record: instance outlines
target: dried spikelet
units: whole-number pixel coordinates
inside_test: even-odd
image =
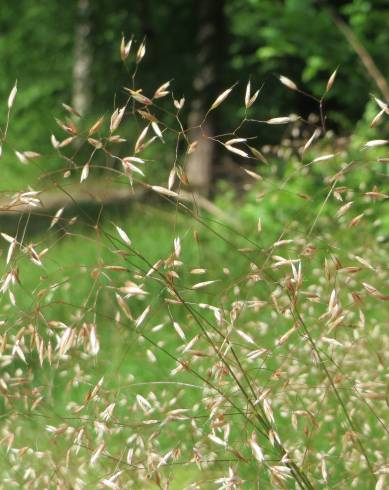
[[[169,91],[166,89],[168,89],[170,85],[170,81],[168,81],[160,86],[155,92],[153,96],[153,99],[156,99],[164,97],[169,94]]]
[[[150,110],[145,110],[137,109],[137,111],[141,116],[144,119],[151,122],[158,122],[158,120],[153,114],[148,111]]]
[[[158,271],[159,269],[163,264],[163,260],[159,259],[149,270],[146,274],[146,278],[147,277],[151,276],[154,272]]]
[[[200,268],[195,268],[190,271],[191,274],[197,274],[197,275],[206,273],[207,271],[206,269]]]
[[[147,349],[146,354],[149,361],[149,362],[153,363],[157,362],[157,359],[154,353],[149,349]]]
[[[192,289],[200,289],[212,284],[213,284],[220,281],[217,280],[209,280],[211,281],[206,281],[194,284],[192,287]]]
[[[225,142],[226,145],[231,145],[242,142],[246,142],[248,140],[245,138],[234,138],[232,139],[231,139]]]
[[[295,91],[299,89],[298,88],[296,84],[293,81],[286,77],[282,75],[280,75],[279,78],[280,82],[284,85],[291,90]]]
[[[374,271],[375,271],[375,268],[365,259],[359,256],[355,255],[354,258],[360,263],[366,267]]]
[[[173,167],[170,172],[169,174],[168,181],[168,187],[167,185],[168,190],[171,190],[173,188],[175,181],[176,173],[176,169],[177,168]]]
[[[248,441],[254,457],[259,463],[263,463],[265,461],[265,457],[263,452],[261,448],[256,441],[255,433],[253,433],[251,437]]]
[[[257,223],[257,230],[259,234],[262,230],[262,222],[260,217],[259,216]]]
[[[138,318],[136,319],[135,324],[135,328],[138,328],[144,321],[148,315],[151,310],[151,305],[148,305]]]
[[[246,333],[239,329],[236,329],[236,332],[242,339],[251,344],[254,344],[255,346],[255,342],[251,336],[250,336]]]
[[[232,86],[219,95],[212,104],[209,110],[210,111],[214,110],[215,109],[221,105],[224,100],[228,97],[232,90],[233,90],[234,86]]]
[[[372,148],[379,146],[387,145],[389,142],[389,140],[372,140],[365,143],[366,144],[362,147],[365,149]]]
[[[152,121],[151,124],[153,130],[158,137],[162,140],[163,140],[163,135],[157,123],[157,122]]]
[[[123,159],[122,160],[122,166],[123,164],[125,174],[131,177],[132,173],[134,172],[144,177],[145,175],[143,171],[137,166],[130,162],[132,162],[137,157],[127,157]],[[140,160],[142,159],[137,159]]]
[[[102,479],[101,482],[105,486],[114,490],[118,490],[120,488],[119,487],[115,482],[118,478],[123,472],[123,470],[118,470],[120,471],[116,471],[109,479],[105,478]]]
[[[276,478],[276,480],[284,481],[289,478],[291,478],[291,470],[290,468],[286,466],[277,465],[275,466],[270,466],[269,469],[272,475],[272,476]]]
[[[258,181],[264,180],[263,179],[260,175],[253,171],[245,168],[242,168],[245,173],[247,174],[251,177]]]
[[[198,145],[198,141],[194,141],[190,143],[188,147],[187,152],[188,155],[193,153],[196,149]]]
[[[123,118],[126,109],[126,105],[121,108],[117,108],[112,115],[110,121],[110,133],[112,134],[119,126]]]
[[[364,213],[361,213],[361,214],[353,218],[348,225],[349,228],[354,227],[358,225],[364,216]]]
[[[162,457],[160,462],[158,463],[157,468],[161,468],[159,467],[166,465],[169,459],[173,456],[174,452],[173,450],[170,450]]]
[[[312,160],[312,163],[315,163],[325,161],[331,159],[335,157],[335,154],[326,154],[328,155],[323,155]]]
[[[255,159],[259,160],[268,165],[269,163],[266,158],[260,151],[255,148],[251,146],[248,146],[252,154]]]
[[[303,153],[308,150],[316,139],[320,136],[321,132],[321,131],[318,127],[313,133],[312,135],[305,144],[302,151],[303,151]]]
[[[209,434],[208,437],[211,441],[220,446],[226,447],[227,445],[225,441],[214,434]]]
[[[100,149],[103,148],[103,144],[102,141],[92,138],[88,138],[87,140],[89,144],[90,144],[96,148],[96,149]]]
[[[384,490],[385,487],[385,483],[386,477],[385,473],[383,473],[378,476],[377,482],[375,486],[375,490]]]
[[[69,327],[67,327],[64,331],[62,335],[59,340],[59,345],[58,347],[59,351],[59,355],[62,356],[73,346],[73,343],[75,339],[76,334],[75,330]]]
[[[374,200],[379,199],[388,199],[389,197],[389,195],[376,191],[368,191],[370,192],[365,192],[364,195]]]
[[[128,88],[124,87],[124,90],[128,92],[129,92],[133,99],[140,103],[140,104],[145,105],[147,106],[152,104],[152,100],[145,96],[140,93],[140,91],[133,90]]]
[[[180,238],[178,237],[174,239],[174,252],[176,257],[178,258],[180,256],[181,252],[181,245]]]
[[[183,330],[178,322],[173,322],[173,326],[175,330],[179,336],[182,340],[186,340],[186,336]]]
[[[1,235],[5,241],[6,240],[8,243],[12,244],[15,240],[15,238],[5,233],[1,233]]]
[[[183,354],[191,350],[195,344],[199,339],[199,338],[200,337],[196,336],[192,338],[187,344],[183,346],[182,352]]]
[[[100,344],[99,340],[97,336],[96,327],[94,324],[90,326],[88,342],[89,342],[88,349],[89,354],[93,356],[96,356],[99,352],[100,348]]]
[[[131,281],[127,281],[124,286],[119,288],[120,292],[124,293],[126,295],[126,299],[131,297],[136,296],[142,297],[148,294],[142,287],[138,285]]]
[[[375,287],[365,282],[361,283],[368,293],[370,295],[378,299],[385,301],[389,301],[389,295],[384,295],[378,291]]]
[[[115,296],[118,304],[120,308],[124,313],[127,318],[133,320],[132,314],[128,306],[124,300],[119,294],[115,293]]]
[[[269,440],[273,447],[275,447],[276,443],[281,444],[281,441],[279,436],[277,432],[272,429],[270,429],[268,434]]]
[[[245,106],[246,110],[250,108],[253,105],[257,98],[260,92],[260,90],[257,90],[251,97],[251,82],[249,81],[246,87],[245,96]]]
[[[145,160],[141,158],[132,156],[128,157],[123,158],[123,161],[126,163],[130,162],[140,164],[145,164]]]
[[[296,118],[294,117],[287,116],[285,117],[278,117],[269,119],[266,121],[265,122],[270,125],[281,125],[290,123],[296,121]]]
[[[6,264],[9,264],[11,260],[15,250],[17,244],[17,240],[15,239],[13,239],[8,249],[6,260]]]
[[[285,240],[280,240],[276,242],[273,243],[273,248],[274,248],[289,244],[294,242],[294,240],[290,239],[283,239]],[[292,265],[293,267],[293,264]]]
[[[327,343],[333,346],[340,347],[344,347],[344,345],[336,339],[332,338],[324,337],[324,336],[321,338],[323,342]]]
[[[118,226],[115,225],[115,227],[120,237],[123,241],[124,243],[130,247],[132,242],[131,241],[126,233],[123,229]]]
[[[80,183],[81,183],[87,179],[89,175],[89,171],[90,165],[88,161],[83,167],[82,170],[80,179]]]
[[[292,328],[288,330],[285,334],[278,339],[276,341],[275,345],[278,346],[282,345],[286,342],[287,342],[290,336],[296,331],[298,327],[297,326],[293,326]]]
[[[240,149],[230,145],[226,144],[224,144],[225,148],[229,151],[245,158],[248,158],[249,156],[246,152]]]
[[[120,50],[120,56],[122,61],[125,61],[128,57],[129,56],[132,44],[132,39],[131,39],[126,43],[124,36],[123,36],[121,41]]]
[[[377,104],[380,108],[382,110],[387,114],[389,114],[389,108],[388,104],[384,102],[376,97],[374,97],[374,99]]]
[[[89,128],[88,133],[88,137],[92,136],[92,135],[100,130],[104,122],[105,117],[103,116],[102,116]]]
[[[300,263],[300,259],[284,259],[286,258],[279,256],[276,255],[272,256],[272,258],[275,262],[272,266],[272,268],[277,268],[282,266],[291,265],[296,263],[296,264]]]
[[[65,131],[67,133],[73,136],[77,134],[78,132],[78,130],[75,124],[72,122],[71,121],[65,122],[57,118],[55,118],[55,120],[59,127]]]
[[[75,137],[71,136],[73,137],[65,138],[61,143],[60,141],[58,147],[61,148],[63,148],[71,144],[75,139]]]
[[[93,466],[95,465],[105,447],[105,445],[106,444],[102,443],[96,448],[95,452],[92,455],[90,461],[90,465]]]
[[[371,128],[374,128],[382,118],[382,117],[385,113],[385,110],[381,110],[373,119],[370,125]]]
[[[136,153],[140,152],[143,148],[143,144],[147,134],[149,128],[148,124],[142,131],[136,141],[134,151]]]
[[[351,201],[341,206],[337,212],[336,216],[339,217],[345,214],[350,208],[353,204],[353,201]]]
[[[49,228],[50,229],[55,226],[58,222],[63,213],[64,209],[63,207],[56,212],[52,220],[51,221]]]
[[[246,87],[245,96],[245,104],[246,110],[249,106],[249,102],[251,97],[251,84],[250,80],[249,80]]]
[[[9,110],[11,109],[14,103],[16,97],[17,91],[17,81],[15,81],[15,83],[9,95],[7,103],[8,109]]]
[[[24,152],[15,151],[15,154],[18,159],[23,165],[27,165],[28,163],[28,159],[25,155]]]
[[[182,109],[184,105],[185,101],[185,98],[181,98],[178,102],[178,100],[174,100],[174,105],[175,107],[178,111]]]
[[[12,356],[15,356],[15,354],[18,356],[23,363],[27,364],[27,362],[23,351],[20,345],[20,340],[17,340],[14,344],[12,350]]]
[[[270,401],[266,398],[264,398],[263,401],[263,406],[264,412],[266,416],[270,423],[274,424],[275,422],[274,416],[273,413],[270,403]]]
[[[327,83],[325,93],[328,93],[332,88],[335,81],[336,76],[337,74],[338,68],[336,68],[329,78]]]
[[[146,51],[145,39],[140,45],[137,51],[136,58],[136,63],[139,64],[142,60],[145,55]]]
[[[148,413],[151,409],[152,411],[152,407],[149,401],[141,395],[139,394],[136,395],[136,400],[140,408],[146,413]]]
[[[179,197],[179,195],[175,192],[171,190],[158,186],[150,186],[151,189],[155,192],[159,194],[165,195],[169,197]]]
[[[126,461],[128,465],[131,465],[132,464],[132,460],[134,452],[134,449],[133,448],[129,448],[128,453],[127,451]]]
[[[81,114],[75,109],[71,106],[70,106],[67,104],[63,103],[61,104],[66,111],[75,116],[80,118],[81,116]]]

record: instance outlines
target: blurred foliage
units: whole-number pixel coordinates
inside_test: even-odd
[[[264,118],[296,112],[305,117],[312,112],[317,112],[317,105],[307,98],[285,89],[276,78],[280,74],[288,76],[306,91],[320,98],[328,78],[336,67],[340,67],[336,83],[328,96],[327,109],[330,126],[345,134],[355,132],[355,123],[366,118],[370,92],[380,96],[374,83],[368,76],[358,57],[335,25],[330,10],[347,22],[383,72],[388,77],[387,48],[389,41],[389,31],[386,27],[385,0],[362,0],[321,2],[313,0],[223,0],[229,42],[225,48],[222,73],[218,75],[221,91],[236,81],[240,82],[239,91],[226,102],[225,124],[229,131],[243,109],[243,92],[248,79],[257,87],[264,85],[260,97],[253,110],[253,117]],[[10,186],[24,175],[34,175],[34,169],[21,168],[14,156],[14,150],[35,150],[43,153],[50,148],[49,136],[58,129],[53,119],[63,113],[60,102],[71,103],[75,31],[77,24],[77,2],[72,2],[64,8],[57,0],[36,3],[30,0],[3,4],[0,22],[0,55],[2,76],[0,80],[0,121],[4,122],[6,114],[6,101],[14,81],[18,79],[19,92],[12,117],[9,143],[4,153],[3,175]],[[175,77],[172,83],[174,96],[179,99],[184,93],[188,101],[193,97],[193,81],[199,68],[195,42],[198,4],[193,0],[183,3],[176,0],[139,0],[129,3],[124,0],[90,2],[90,41],[93,59],[91,72],[92,108],[88,118],[94,120],[103,113],[108,115],[123,100],[122,87],[131,85],[130,75],[134,61],[134,51],[146,35],[146,56],[139,68],[136,83],[147,95],[163,82]],[[122,34],[128,39],[133,35],[135,47],[128,61],[128,72],[121,62],[118,49]],[[264,143],[279,142],[279,132],[255,128]],[[44,168],[54,168],[57,161],[48,158]],[[363,133],[368,125],[362,123],[357,130]],[[184,110],[186,116],[190,107],[188,102]]]
[[[368,78],[364,68],[356,55],[334,23],[330,10],[345,20],[374,59],[379,68],[388,76],[387,61],[387,48],[389,33],[385,27],[386,19],[384,2],[355,0],[351,2],[317,2],[310,0],[265,1],[259,0],[235,0],[228,2],[227,9],[233,35],[231,47],[232,55],[232,63],[235,69],[250,73],[254,76],[268,77],[262,99],[263,104],[271,102],[273,111],[288,110],[291,105],[290,97],[276,81],[274,75],[282,74],[286,75],[309,92],[319,97],[323,94],[326,82],[330,73],[338,66],[340,67],[338,79],[330,95],[329,117],[345,130],[350,130],[357,119],[361,117],[369,97],[369,91],[378,92],[373,81]],[[306,100],[296,97],[295,103],[306,104]],[[313,109],[308,106],[305,110]]]

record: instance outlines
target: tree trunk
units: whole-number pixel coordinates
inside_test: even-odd
[[[216,153],[215,143],[208,138],[217,132],[218,124],[216,111],[212,111],[208,116],[205,122],[201,124],[208,109],[217,96],[223,89],[224,85],[220,80],[226,55],[226,34],[224,14],[224,0],[198,0],[196,4],[197,14],[197,59],[198,73],[194,81],[195,96],[188,119],[188,126],[194,129],[190,137],[198,141],[197,149],[188,157],[186,172],[192,189],[197,191],[204,195],[209,195],[213,178],[213,167],[215,163]]]
[[[91,28],[90,21],[90,9],[89,0],[78,0],[77,11],[78,9],[78,19],[75,32],[74,53],[73,78],[73,106],[80,114],[84,114],[88,112],[91,106],[91,76],[90,76],[92,61],[92,50],[89,37]]]

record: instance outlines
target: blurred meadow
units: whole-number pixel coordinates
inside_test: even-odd
[[[389,219],[389,122],[388,4],[379,0],[316,1],[312,0],[133,0],[78,0],[67,3],[22,1],[2,4],[0,20],[0,311],[0,489],[265,489],[270,488],[383,490],[388,485]]]

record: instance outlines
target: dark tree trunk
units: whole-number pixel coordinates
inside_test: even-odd
[[[192,104],[188,120],[189,127],[196,128],[201,124],[208,109],[217,96],[226,88],[222,78],[227,51],[227,41],[224,12],[224,0],[199,0],[195,3],[197,19],[197,33],[196,37],[197,51],[196,62],[198,71],[194,81],[195,97]],[[186,171],[191,187],[204,195],[208,195],[211,189],[213,177],[213,169],[215,164],[216,152],[215,144],[207,138],[217,133],[218,126],[217,111],[212,111],[200,128],[194,129],[191,136],[198,141],[197,149],[188,157]]]
[[[84,114],[88,112],[91,106],[91,78],[92,50],[90,40],[91,21],[90,20],[90,7],[89,0],[78,0],[77,10],[78,12],[78,19],[75,32],[74,51],[73,80],[73,106],[79,113]]]

